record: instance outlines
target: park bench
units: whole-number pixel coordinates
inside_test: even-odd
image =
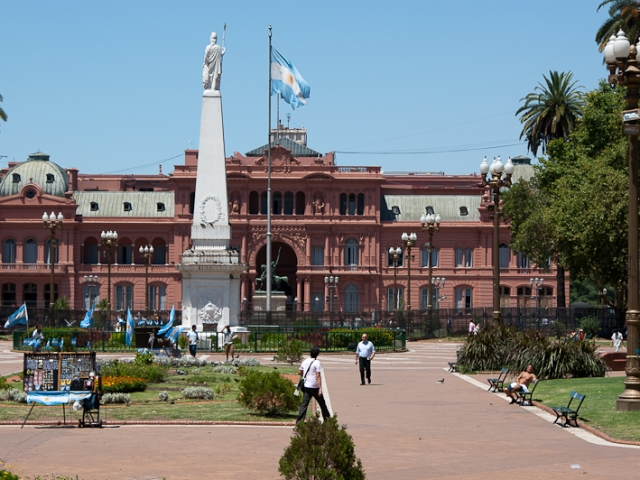
[[[509,368],[502,368],[500,374],[498,378],[488,378],[489,387],[488,391],[496,392],[500,390],[504,387],[504,383],[506,379],[506,377],[509,372]]]
[[[536,379],[532,384],[529,392],[517,391],[518,398],[518,402],[520,406],[532,406],[532,397],[535,390],[540,379]]]
[[[572,390],[570,395],[569,404],[565,407],[551,407],[556,414],[556,420],[554,421],[554,425],[560,418],[564,418],[564,424],[561,425],[564,427],[571,426],[571,421],[574,422],[576,427],[578,427],[577,419],[579,410],[585,397],[586,396]],[[577,407],[573,404],[574,408],[572,408],[572,402],[578,402]]]
[[[448,372],[457,372],[458,370],[458,366],[460,355],[461,352],[459,351],[456,352],[457,360],[452,362],[448,362],[449,368]]]

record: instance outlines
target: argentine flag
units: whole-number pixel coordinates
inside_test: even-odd
[[[166,325],[162,326],[159,331],[158,329],[157,336],[161,337],[167,333],[172,326],[173,323],[175,318],[175,309],[173,305],[170,313],[170,317],[169,320]]]
[[[271,89],[271,96],[279,92],[284,99],[294,109],[301,105],[306,105],[305,99],[310,97],[310,87],[303,78],[293,64],[280,54],[276,49],[272,49],[271,68],[271,76],[272,80]]]
[[[80,323],[80,327],[83,328],[92,328],[93,326],[93,313],[95,304],[93,304],[90,310],[86,313],[85,317]]]
[[[27,308],[24,302],[23,305],[16,310],[13,314],[9,316],[4,326],[5,329],[13,327],[19,325],[28,325],[28,315]]]
[[[132,315],[130,310],[128,307],[127,312],[127,318],[126,339],[126,346],[130,346],[134,331],[134,323]]]

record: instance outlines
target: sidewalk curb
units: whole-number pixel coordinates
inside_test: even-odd
[[[280,426],[294,427],[296,422],[268,422],[246,421],[231,421],[181,420],[151,421],[139,420],[125,420],[121,421],[113,420],[103,420],[103,425],[107,426],[116,425],[207,425],[249,426]],[[26,426],[76,426],[75,423],[65,423],[58,421],[27,421]],[[6,420],[0,422],[0,426],[9,426],[22,425],[23,421],[12,421]]]

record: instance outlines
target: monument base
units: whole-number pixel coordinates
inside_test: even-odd
[[[287,295],[282,292],[277,291],[271,293],[271,302],[270,306],[272,312],[279,311],[285,311],[287,302]],[[254,311],[266,311],[266,292],[262,291],[256,291],[252,299]]]

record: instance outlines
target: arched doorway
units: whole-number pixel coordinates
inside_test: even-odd
[[[297,257],[293,249],[285,243],[279,242],[272,242],[272,262],[278,261],[275,272],[279,276],[286,276],[289,280],[289,285],[284,284],[282,289],[288,298],[287,303],[288,309],[293,307],[293,302],[297,288]],[[261,273],[261,266],[266,263],[266,246],[261,248],[256,257],[256,265],[253,266],[253,270],[258,278]]]

